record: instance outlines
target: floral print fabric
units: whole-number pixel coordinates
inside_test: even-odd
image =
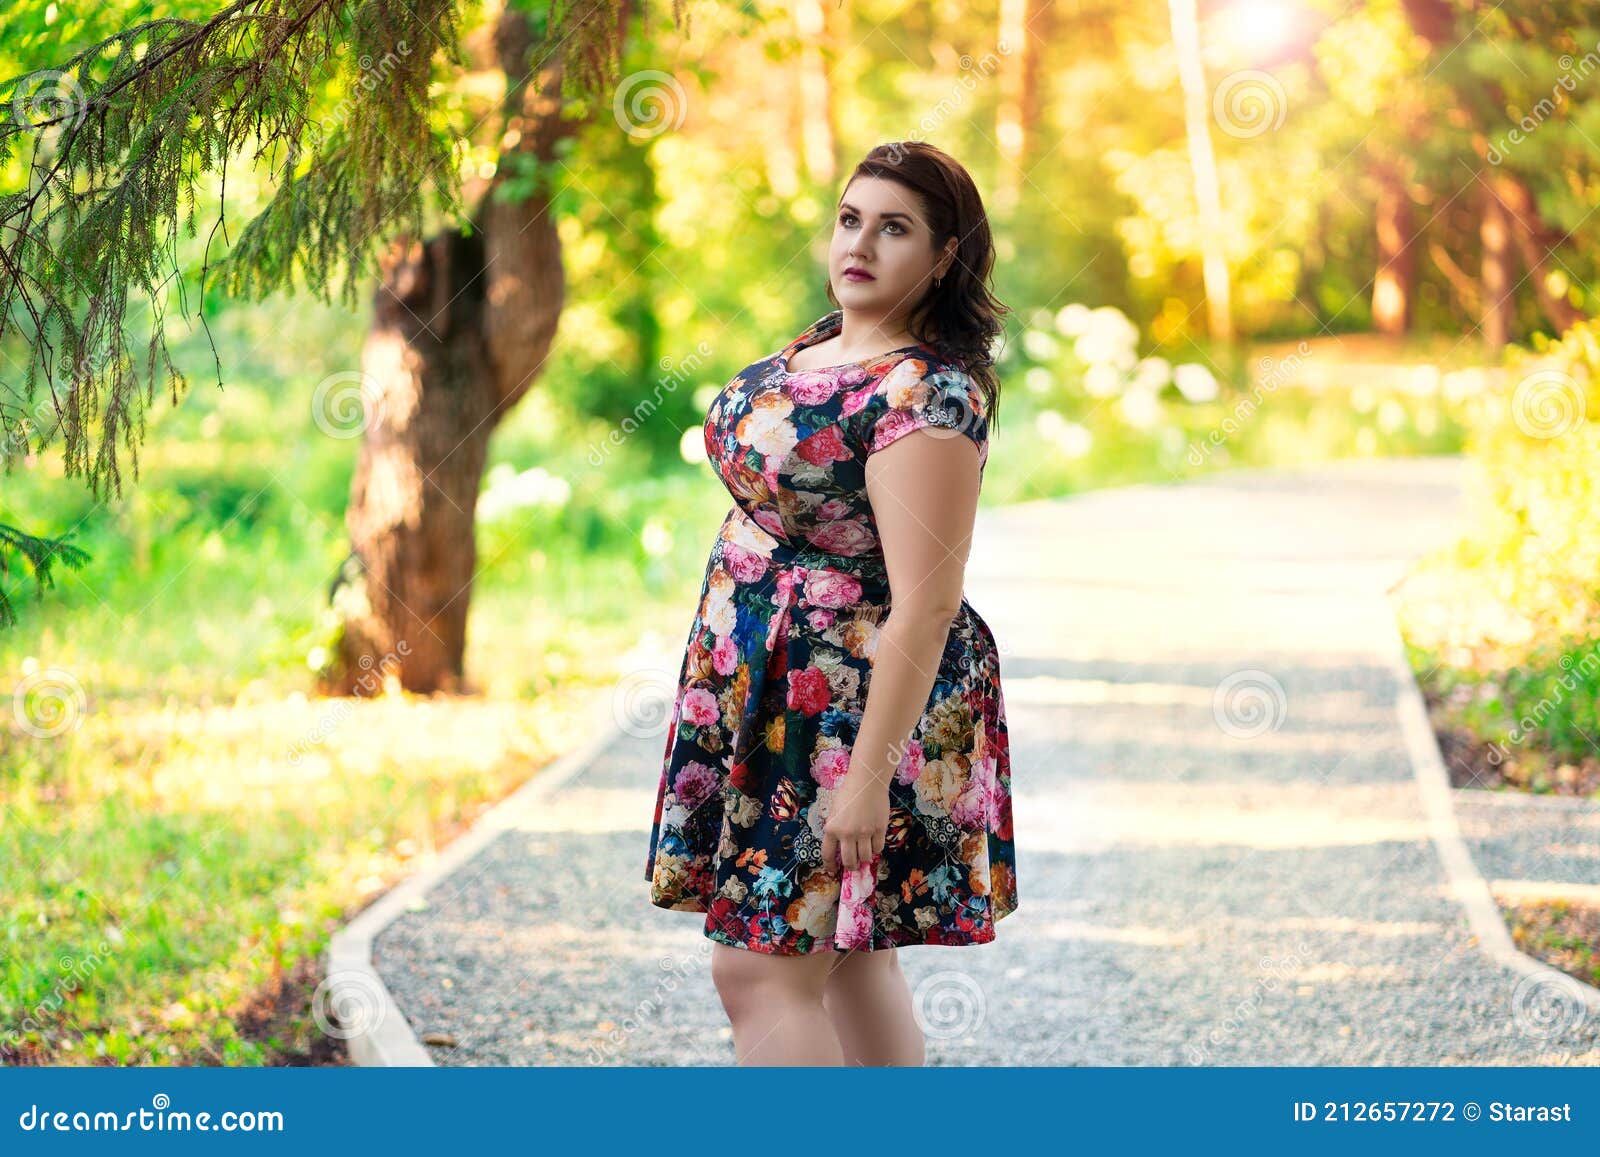
[[[848,764],[868,693],[879,629],[890,608],[889,583],[864,480],[867,457],[917,429],[934,425],[974,440],[986,465],[989,439],[984,396],[967,374],[927,345],[908,347],[865,362],[790,373],[789,356],[840,331],[843,313],[834,310],[777,353],[745,368],[715,397],[703,425],[707,457],[734,500],[712,546],[676,689],[645,870],[654,906],[706,913],[705,936],[722,943],[770,954],[989,942],[996,922],[1017,907],[1008,743],[996,643],[988,626],[964,598],[951,628],[930,695],[890,786],[891,815],[883,852],[845,877],[821,858],[823,823]]]

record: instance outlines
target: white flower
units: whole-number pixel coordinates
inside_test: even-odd
[[[491,522],[524,507],[535,505],[564,506],[570,497],[571,484],[541,467],[534,467],[519,473],[510,464],[502,463],[491,469],[478,501],[477,517],[480,521]]]
[[[1087,329],[1090,312],[1088,307],[1080,303],[1073,303],[1065,306],[1056,314],[1055,325],[1057,332],[1064,336],[1077,337]]]
[[[1134,375],[1134,384],[1144,388],[1159,391],[1172,381],[1172,367],[1167,360],[1158,356],[1153,356],[1139,360]]]
[[[1090,365],[1084,375],[1084,387],[1086,392],[1095,397],[1108,397],[1119,393],[1124,385],[1123,375],[1116,367],[1105,364]]]
[[[1161,407],[1153,391],[1138,387],[1128,389],[1119,400],[1119,409],[1130,424],[1140,428],[1149,428],[1161,419]]]
[[[1076,340],[1074,350],[1079,359],[1090,364],[1109,363],[1123,369],[1131,369],[1137,362],[1138,329],[1119,309],[1107,306],[1091,311],[1087,328]]]
[[[1174,384],[1188,401],[1197,403],[1214,400],[1218,394],[1218,384],[1208,368],[1203,365],[1195,363],[1185,363],[1176,367],[1173,373]]]
[[[641,543],[646,553],[653,557],[661,557],[671,550],[673,542],[672,533],[659,517],[651,517],[646,523],[641,532]]]
[[[1059,412],[1052,410],[1042,410],[1035,416],[1035,428],[1038,433],[1057,447],[1066,458],[1081,458],[1092,449],[1093,436],[1090,430],[1082,424],[1065,419]]]
[[[1046,367],[1036,366],[1028,369],[1024,375],[1024,385],[1032,394],[1045,394],[1050,392],[1055,384],[1054,375]]]
[[[1023,349],[1028,356],[1036,361],[1049,361],[1057,357],[1060,351],[1059,344],[1053,334],[1043,330],[1029,329],[1022,334]]]
[[[1406,409],[1397,399],[1387,398],[1378,407],[1376,418],[1379,429],[1386,433],[1392,433],[1404,426],[1406,422]]]

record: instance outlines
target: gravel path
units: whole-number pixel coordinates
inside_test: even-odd
[[[983,513],[967,593],[999,638],[1013,752],[1020,905],[989,946],[905,948],[901,953],[927,1029],[930,1065],[1305,1065],[1600,1064],[1600,1017],[1564,987],[1499,963],[1477,943],[1449,877],[1399,720],[1393,619],[1383,593],[1416,555],[1455,536],[1463,462],[1439,459],[1240,474],[1186,485],[1130,487]],[[732,1064],[731,1037],[711,983],[700,915],[651,908],[642,874],[664,733],[619,738],[446,878],[376,939],[375,965],[417,1033],[445,1033],[454,1044],[427,1046],[437,1065]],[[1595,881],[1600,845],[1592,810],[1541,814],[1561,830],[1476,803],[1462,814],[1469,847],[1491,877]]]

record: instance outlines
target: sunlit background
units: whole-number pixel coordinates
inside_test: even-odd
[[[923,138],[963,161],[982,189],[999,246],[995,291],[1014,311],[997,358],[1004,392],[982,499],[986,508],[1137,482],[1175,482],[1239,468],[1465,452],[1487,477],[1471,537],[1419,568],[1402,623],[1442,731],[1454,734],[1503,787],[1579,796],[1600,792],[1598,671],[1571,658],[1600,640],[1595,258],[1600,181],[1600,17],[1584,4],[1103,3],[797,2],[692,6],[687,30],[661,11],[633,17],[619,75],[547,164],[565,293],[555,340],[531,387],[493,432],[478,506],[461,694],[427,699],[382,664],[357,697],[330,694],[353,589],[336,581],[352,549],[347,515],[370,399],[373,274],[348,305],[298,289],[251,301],[219,291],[166,319],[174,357],[189,379],[175,401],[158,382],[120,496],[96,496],[64,470],[61,445],[19,447],[15,420],[44,412],[27,385],[27,333],[13,324],[0,342],[0,399],[15,452],[0,487],[0,528],[73,542],[89,556],[40,593],[24,556],[0,540],[14,622],[0,633],[8,718],[0,730],[0,993],[10,1062],[251,1063],[337,1059],[305,1007],[330,930],[579,737],[573,706],[628,679],[642,699],[666,692],[713,533],[729,501],[704,462],[699,422],[723,382],[828,311],[823,263],[835,203],[854,162],[881,141]],[[482,52],[497,6],[463,10],[464,66],[437,60],[431,122],[448,135],[469,204],[524,160],[491,116],[507,82]],[[0,74],[30,74],[152,16],[208,17],[205,3],[50,5],[14,3],[0,32]],[[269,202],[277,176],[241,157],[226,185],[231,236]],[[366,65],[346,63],[317,104],[332,117]],[[28,188],[28,148],[13,147],[1,171],[5,194]],[[1531,730],[1517,723],[1575,669],[1582,677]],[[186,274],[198,269],[219,190],[196,235],[179,239]],[[1563,966],[1600,976],[1593,940],[1578,939]],[[89,976],[60,967],[104,945]]]

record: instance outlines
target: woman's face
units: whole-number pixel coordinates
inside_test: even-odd
[[[905,315],[922,296],[935,275],[942,275],[951,260],[948,254],[936,251],[928,224],[924,219],[915,194],[903,185],[885,178],[861,177],[851,182],[840,201],[829,255],[830,285],[842,308],[882,317]],[[846,274],[851,268],[865,271],[872,279],[856,279]],[[954,238],[947,247],[954,250]]]

